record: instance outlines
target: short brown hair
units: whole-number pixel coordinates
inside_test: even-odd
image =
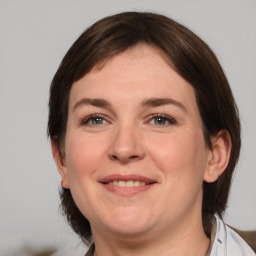
[[[49,105],[48,135],[58,146],[61,153],[65,136],[68,114],[69,94],[73,83],[80,79],[94,67],[111,57],[140,43],[151,45],[159,49],[172,68],[194,87],[198,108],[201,116],[206,143],[211,147],[210,137],[217,134],[221,130],[227,130],[231,136],[232,146],[230,160],[225,171],[216,182],[203,184],[203,198],[202,211],[204,232],[209,236],[211,231],[211,218],[216,213],[221,217],[226,207],[230,188],[233,171],[239,156],[240,146],[240,125],[237,107],[227,80],[223,71],[215,55],[206,43],[186,27],[167,17],[159,14],[139,12],[126,12],[107,17],[97,22],[82,33],[69,50],[63,59],[51,83]],[[62,188],[60,193],[62,209],[74,231],[84,239],[89,241],[91,234],[90,224],[76,206],[69,189]]]

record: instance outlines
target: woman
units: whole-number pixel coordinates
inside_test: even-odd
[[[62,180],[61,198],[63,211],[75,232],[86,242],[94,241],[86,255],[108,256],[114,255],[255,255],[248,245],[234,232],[225,225],[221,219],[227,204],[232,174],[239,155],[240,145],[240,126],[237,108],[226,78],[214,54],[205,43],[188,29],[165,16],[149,13],[129,12],[110,16],[95,23],[80,36],[67,53],[53,79],[50,94],[48,132],[52,142],[53,155]]]

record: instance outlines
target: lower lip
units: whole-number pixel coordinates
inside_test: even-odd
[[[116,194],[123,196],[131,196],[148,190],[153,187],[152,186],[156,183],[154,183],[147,185],[135,187],[120,187],[108,184],[102,183],[101,183],[106,189]]]

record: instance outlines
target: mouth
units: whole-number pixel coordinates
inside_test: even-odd
[[[101,180],[100,181],[101,184],[108,190],[112,192],[123,196],[127,196],[136,194],[145,191],[149,189],[155,184],[158,182],[142,176],[134,175],[110,175]]]
[[[104,183],[104,184],[108,184],[113,186],[122,187],[135,187],[146,186],[152,184],[153,184],[153,182],[151,183],[152,182],[147,182],[136,180],[127,180],[129,181],[121,180],[115,180],[113,181],[112,181]]]

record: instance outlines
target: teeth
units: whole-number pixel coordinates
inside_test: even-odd
[[[135,185],[134,181],[130,180],[131,181],[127,181],[125,185],[128,187],[134,187]]]
[[[123,187],[125,187],[126,183],[125,181],[119,181],[118,184],[118,186]]]
[[[136,181],[132,180],[126,181],[113,180],[115,181],[112,181],[107,184],[112,185],[119,187],[134,187],[145,186],[146,184],[146,182]]]

